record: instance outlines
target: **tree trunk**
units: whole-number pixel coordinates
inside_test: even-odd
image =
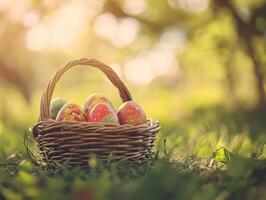
[[[249,38],[246,38],[246,44],[247,52],[251,58],[253,62],[253,71],[256,83],[256,87],[258,96],[258,100],[259,106],[260,108],[264,108],[266,104],[265,99],[264,83],[263,78],[263,74],[261,70],[261,68],[258,61],[257,60],[256,55],[255,57],[255,52],[252,45],[251,37],[247,37]]]

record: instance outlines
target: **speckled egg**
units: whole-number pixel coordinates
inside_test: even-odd
[[[118,117],[117,116],[113,108],[113,107],[106,103],[99,103],[94,106],[87,118],[87,121],[90,122],[100,122],[116,124],[118,125],[119,123]]]
[[[68,101],[64,99],[60,98],[55,98],[57,99],[53,99],[50,105],[50,118],[52,119],[56,119],[56,117],[60,109],[67,103],[68,103]]]
[[[61,108],[57,115],[56,120],[61,121],[74,121],[81,122],[86,120],[86,116],[82,108],[79,106],[73,103],[67,103]]]
[[[119,119],[119,121],[121,125],[124,124],[138,125],[145,124],[147,121],[146,115],[144,111],[136,102],[132,101],[129,101],[124,103],[118,108],[117,113],[117,115]]]
[[[91,95],[87,98],[87,99],[84,105],[84,111],[87,116],[89,115],[89,114],[96,104],[103,103],[109,104],[112,108],[112,105],[110,101],[104,96],[101,94],[96,93]]]

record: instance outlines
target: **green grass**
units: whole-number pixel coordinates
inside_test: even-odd
[[[45,170],[41,167],[36,165],[36,158],[26,152],[6,156],[2,154],[0,161],[0,199],[9,199],[13,200],[26,199],[128,199],[202,199],[206,200],[211,199],[264,199],[266,196],[265,190],[266,178],[266,161],[264,157],[264,145],[253,147],[254,152],[246,156],[236,153],[231,152],[225,148],[220,148],[205,158],[201,158],[195,154],[193,155],[187,155],[176,160],[170,155],[167,146],[163,146],[146,164],[134,166],[123,163],[113,163],[105,164],[93,157],[88,163],[89,169],[74,168],[70,169],[63,166],[57,165],[56,169],[51,169]]]

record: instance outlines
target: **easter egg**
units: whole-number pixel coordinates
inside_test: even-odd
[[[64,99],[60,98],[57,98],[53,100],[52,101],[50,105],[50,118],[52,119],[56,119],[56,117],[59,111],[68,101]]]
[[[87,98],[87,99],[84,105],[84,113],[85,111],[86,115],[90,115],[89,114],[95,105],[101,103],[106,103],[111,105],[112,106],[111,102],[104,96],[100,94],[96,93],[91,95]]]
[[[124,103],[118,108],[117,113],[119,120],[119,121],[121,125],[123,124],[140,125],[146,123],[147,120],[146,115],[144,111],[136,102],[132,101],[129,101]]]
[[[90,122],[100,122],[116,124],[117,124],[118,126],[119,122],[118,118],[112,106],[106,103],[99,103],[94,106],[87,118],[87,121]]]
[[[74,121],[81,122],[86,120],[86,116],[82,108],[79,106],[73,103],[67,103],[61,108],[57,115],[56,120],[61,121]]]

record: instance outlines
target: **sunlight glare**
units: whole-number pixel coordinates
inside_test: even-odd
[[[165,48],[170,49],[174,51],[180,51],[186,41],[186,35],[184,31],[184,30],[181,29],[176,27],[168,27],[163,33],[160,39],[160,44],[162,48]]]
[[[118,23],[114,15],[110,13],[106,13],[98,16],[95,21],[94,26],[95,32],[99,35],[108,39],[112,39],[115,36],[117,27],[117,23]]]
[[[138,21],[132,18],[125,18],[123,19],[122,19],[117,27],[117,28],[114,40],[113,38],[113,43],[117,46],[119,47],[131,44],[136,38],[140,30],[140,25]]]
[[[170,51],[166,51],[162,50],[158,45],[153,49],[151,50],[138,55],[137,57],[127,63],[126,63],[124,71],[126,76],[127,77],[132,81],[136,83],[137,84],[149,84],[152,80],[158,76],[163,75],[169,74],[169,73],[173,72],[173,68],[178,66],[176,65],[174,54]]]
[[[140,30],[140,23],[136,20],[133,18],[122,18],[119,22],[113,14],[109,13],[105,13],[97,17],[95,21],[94,27],[95,31],[98,35],[107,39],[113,43],[115,45],[119,47],[125,46],[131,44],[136,38]]]
[[[8,0],[0,0],[0,10],[4,10],[7,6],[8,4]]]
[[[143,0],[126,0],[124,3],[122,8],[125,12],[129,14],[136,15],[141,13],[144,12],[147,6],[145,1]]]
[[[57,11],[52,21],[50,26],[51,42],[53,45],[61,47],[65,47],[72,43],[74,41],[76,34],[85,22],[87,18],[87,9],[86,4],[76,1],[71,1]]]
[[[125,65],[124,72],[127,78],[132,81],[138,84],[142,84],[144,85],[150,83],[153,79],[154,78],[153,71],[153,67],[151,62],[147,59],[145,54],[143,54],[136,57],[136,58],[130,61]]]
[[[190,11],[197,12],[203,11],[207,9],[209,4],[209,0],[167,0],[169,5],[173,8],[176,9],[180,8],[186,11]]]
[[[31,50],[36,51],[40,50],[46,47],[48,43],[49,38],[48,34],[48,30],[46,26],[42,24],[37,24],[39,25],[35,26],[27,32],[26,39],[26,43],[27,47]]]
[[[39,16],[36,12],[32,11],[24,15],[23,20],[22,18],[24,26],[28,28],[35,26],[38,22],[39,20]]]
[[[65,48],[72,44],[79,35],[79,34],[83,29],[85,25],[88,21],[92,19],[93,15],[90,11],[92,9],[84,2],[72,0],[65,4],[56,11],[53,15],[34,26],[33,26],[28,30],[26,38],[26,43],[28,48],[34,51],[39,51],[46,47]],[[30,13],[26,16],[25,14],[24,23],[29,26],[33,25],[38,20],[38,16],[34,13]],[[100,3],[98,6],[99,9],[101,8]],[[93,6],[97,6],[96,4]]]
[[[163,33],[158,43],[150,50],[142,53],[138,55],[134,58],[126,63],[124,70],[125,74],[129,79],[137,84],[148,84],[155,78],[161,75],[173,74],[178,73],[178,62],[176,58],[177,52],[178,54],[186,41],[186,37],[185,32],[181,29],[176,28],[178,27],[168,27]]]
[[[25,1],[18,0],[8,1],[4,0],[4,1],[3,5],[1,2],[0,5],[1,8],[1,3],[3,7],[3,9],[4,9],[8,11],[9,18],[13,21],[15,22],[19,22],[23,19],[24,15],[28,12],[29,6],[29,2]],[[0,0],[0,2],[3,1],[1,0]]]

